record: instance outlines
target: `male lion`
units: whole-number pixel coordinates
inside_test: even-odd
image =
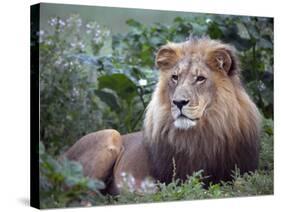
[[[226,181],[231,179],[232,170],[238,167],[241,173],[255,170],[258,166],[260,121],[260,115],[255,105],[245,91],[241,83],[239,75],[240,71],[235,49],[231,46],[218,41],[207,38],[192,38],[182,43],[169,43],[158,50],[156,58],[156,65],[160,71],[159,81],[154,92],[146,112],[143,131],[125,135],[121,135],[115,130],[104,130],[86,135],[74,144],[66,153],[67,158],[79,161],[83,166],[85,175],[105,181],[107,185],[107,191],[113,195],[119,192],[116,185],[122,181],[121,172],[129,173],[136,179],[136,186],[140,186],[140,184],[145,177],[150,176],[159,181],[169,183],[174,178],[184,180],[195,171],[204,170],[203,174],[209,182],[217,183],[222,180]]]

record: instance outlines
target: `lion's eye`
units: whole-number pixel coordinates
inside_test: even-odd
[[[172,75],[172,79],[175,81],[179,80],[178,79],[178,75]]]
[[[207,79],[203,76],[198,76],[196,79],[197,82],[202,82]]]

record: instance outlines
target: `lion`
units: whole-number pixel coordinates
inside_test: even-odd
[[[155,63],[160,72],[159,79],[146,112],[142,131],[123,135],[112,129],[103,130],[86,135],[76,142],[65,154],[67,158],[78,161],[83,165],[85,175],[93,178],[103,180],[107,186],[106,191],[110,194],[117,194],[121,191],[119,186],[122,179],[122,173],[129,173],[134,177],[136,187],[140,186],[142,181],[147,177],[152,177],[156,182],[169,183],[174,179],[185,180],[196,171],[203,170],[204,179],[208,182],[217,183],[232,180],[232,171],[238,168],[241,174],[256,170],[258,166],[260,134],[260,114],[257,108],[246,92],[241,82],[239,62],[235,48],[223,42],[205,38],[193,38],[181,43],[168,43],[159,49],[156,55]]]

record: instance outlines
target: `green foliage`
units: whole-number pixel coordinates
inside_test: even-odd
[[[122,34],[111,35],[107,29],[95,22],[84,22],[77,14],[66,18],[55,17],[49,20],[49,27],[36,33],[40,36],[40,171],[40,188],[41,208],[86,205],[111,204],[181,200],[257,195],[273,193],[273,40],[273,20],[268,18],[243,17],[208,15],[195,15],[191,18],[176,17],[171,25],[160,23],[156,23],[148,26],[131,19],[126,22],[130,30]],[[84,177],[82,167],[77,162],[69,161],[63,158],[57,160],[55,155],[60,155],[79,138],[87,133],[107,128],[117,129],[120,133],[128,133],[141,129],[144,112],[147,105],[151,98],[151,94],[157,81],[157,72],[154,66],[154,60],[157,49],[168,41],[177,42],[185,41],[191,34],[195,36],[208,36],[214,39],[219,39],[232,44],[238,49],[241,62],[243,81],[250,95],[266,118],[263,122],[263,132],[261,140],[260,168],[255,172],[241,176],[238,169],[234,174],[234,179],[232,183],[226,183],[211,185],[208,189],[202,188],[201,172],[197,173],[190,177],[188,181],[179,183],[176,179],[168,185],[158,183],[156,192],[148,181],[145,195],[130,191],[129,186],[118,197],[101,196],[98,191],[103,186],[101,182]]]
[[[68,18],[53,18],[49,21],[50,25],[50,29],[46,30],[42,30],[38,33],[40,36],[40,108],[41,140],[51,154],[60,154],[76,140],[87,133],[101,129],[108,128],[113,128],[118,129],[122,133],[134,131],[141,127],[141,120],[152,90],[151,84],[155,82],[155,76],[150,74],[151,70],[143,70],[137,66],[127,64],[118,58],[111,55],[107,56],[102,56],[98,53],[101,51],[105,41],[109,35],[108,31],[94,22],[85,23],[77,16],[71,16]],[[143,86],[138,83],[140,79],[145,79],[149,86]],[[125,120],[124,124],[120,124],[120,120]]]
[[[39,147],[39,151],[40,159],[39,163],[40,171],[40,197],[42,201],[40,201],[40,207],[43,208],[66,207],[67,206],[79,206],[84,203],[90,204],[95,203],[95,204],[103,198],[99,192],[99,190],[104,188],[104,184],[103,182],[88,178],[83,176],[83,168],[79,163],[62,158],[59,160],[55,159],[47,153],[46,153],[44,145],[40,141]]]
[[[136,86],[126,75],[122,74],[111,74],[113,75],[102,76],[98,79],[99,83],[99,89],[106,88],[108,88],[115,91],[119,97],[127,101],[127,103],[130,103],[132,100],[137,94],[137,88]]]
[[[273,143],[273,120],[269,119],[264,119],[263,122],[263,131],[261,139],[261,146],[259,166],[260,169],[269,171],[273,171],[274,166],[273,168],[274,163],[273,158],[273,148],[274,144]]]
[[[85,36],[81,36],[80,30],[91,30],[82,24],[82,20],[77,16],[72,16],[66,19],[53,18],[49,21],[51,29],[40,32],[40,126],[40,131],[41,139],[50,153],[57,154],[77,138],[90,131],[95,130],[102,126],[102,123],[97,121],[100,119],[92,120],[96,117],[101,116],[99,109],[101,105],[94,93],[96,87],[95,82],[98,75],[94,72],[90,71],[93,65],[90,62],[82,64],[80,60],[81,55],[85,54],[91,50],[90,46],[95,46],[96,42],[100,49],[102,45],[100,40],[91,39],[85,31]],[[90,29],[92,30],[89,34],[97,32],[91,32],[99,29]],[[97,51],[97,48],[92,51]]]

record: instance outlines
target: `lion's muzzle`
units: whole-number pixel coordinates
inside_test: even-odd
[[[198,104],[194,106],[190,100],[173,100],[172,103],[173,104],[171,109],[172,115],[174,119],[174,124],[176,128],[184,129],[188,129],[196,125],[203,115],[204,111],[205,111],[206,105],[203,100],[199,98],[198,103]]]

